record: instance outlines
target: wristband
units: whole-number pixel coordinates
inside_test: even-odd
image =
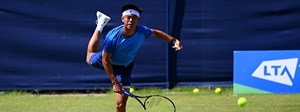
[[[176,40],[177,39],[173,37],[171,41],[170,42],[171,44],[175,44]]]

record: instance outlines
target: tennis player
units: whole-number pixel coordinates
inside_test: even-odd
[[[108,32],[105,39],[101,50],[98,52],[98,47],[100,42],[99,37],[105,25],[109,22],[110,18],[106,15],[98,11],[96,15],[97,15],[97,26],[89,42],[87,52],[86,62],[92,66],[106,71],[107,74],[111,81],[113,88],[113,90],[116,94],[116,112],[126,112],[126,104],[128,97],[127,95],[121,93],[121,89],[129,90],[131,82],[131,76],[132,70],[134,66],[134,58],[138,50],[144,41],[149,37],[153,36],[158,38],[164,41],[171,43],[176,51],[181,50],[183,46],[181,44],[179,40],[159,30],[155,29],[151,29],[145,26],[138,24],[141,16],[142,9],[135,5],[130,4],[122,7],[122,15],[121,19],[123,24],[114,28]]]

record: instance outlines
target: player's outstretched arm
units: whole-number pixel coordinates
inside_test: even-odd
[[[172,47],[177,51],[181,50],[183,47],[183,46],[179,40],[175,38],[160,30],[155,29],[151,29],[152,33],[152,36],[156,37],[167,42],[171,43],[173,45]]]

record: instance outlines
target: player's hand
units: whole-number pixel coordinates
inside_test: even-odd
[[[178,51],[182,49],[183,47],[178,39],[177,38],[173,46],[171,47],[175,49],[175,51]]]
[[[118,83],[116,84],[114,84],[113,87],[113,91],[116,93],[122,94],[122,89],[123,89],[121,85]]]

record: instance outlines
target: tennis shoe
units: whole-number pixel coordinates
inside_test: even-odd
[[[109,22],[111,18],[108,16],[104,14],[99,11],[98,10],[96,14],[97,18],[96,22],[98,30],[102,31],[103,27]]]

